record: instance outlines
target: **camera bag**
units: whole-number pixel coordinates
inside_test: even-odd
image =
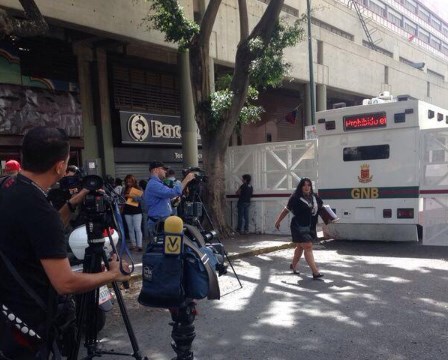
[[[164,252],[164,246],[161,242],[154,244],[149,244],[145,253],[142,259],[142,288],[137,301],[144,306],[167,308],[180,306],[184,302],[186,297],[183,282],[183,261],[182,254],[175,256],[166,256]]]
[[[186,247],[184,255],[185,277],[185,285],[186,297],[194,299],[201,299],[205,298],[208,294],[209,290],[209,280],[207,271],[204,265],[199,257],[188,247]],[[212,261],[213,255],[210,249],[204,248],[199,249],[204,252],[207,257],[207,261]],[[215,265],[212,264],[212,267],[215,268]]]
[[[171,255],[166,255],[164,242],[149,244],[146,251],[142,259],[142,279],[143,279],[141,291],[138,297],[138,302],[143,306],[168,308],[181,306],[187,298],[194,299],[202,299],[206,297],[209,299],[220,299],[219,288],[215,271],[216,263],[216,259],[211,249],[204,247],[199,248],[194,242],[184,236],[182,250],[179,255],[175,256]]]

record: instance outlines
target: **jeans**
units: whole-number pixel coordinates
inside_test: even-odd
[[[142,248],[142,238],[143,236],[141,227],[142,221],[142,214],[135,214],[131,215],[125,214],[125,219],[128,226],[128,229],[130,241],[132,246],[136,246],[140,248]]]
[[[239,203],[237,204],[238,214],[238,218],[237,231],[241,231],[243,227],[243,219],[244,221],[244,231],[248,232],[249,226],[249,212],[250,202],[245,202],[243,203]]]

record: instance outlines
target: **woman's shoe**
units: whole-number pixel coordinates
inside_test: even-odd
[[[324,275],[320,273],[316,273],[318,274],[313,274],[313,279],[316,280],[322,278]]]
[[[293,270],[293,273],[299,275],[300,275],[300,272],[294,269],[292,263],[291,263],[289,268],[291,269],[289,270]]]

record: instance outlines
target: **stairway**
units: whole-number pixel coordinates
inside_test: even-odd
[[[349,0],[348,5],[350,8],[354,8],[357,13],[358,16],[364,31],[366,35],[368,44],[371,49],[373,50],[377,50],[377,46],[373,40],[372,35],[376,30],[376,29],[370,30],[368,29],[366,21],[363,15],[363,12],[359,4],[356,0]]]

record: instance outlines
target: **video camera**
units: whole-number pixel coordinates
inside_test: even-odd
[[[73,222],[73,226],[77,226],[86,224],[87,238],[89,244],[96,243],[104,243],[104,237],[103,230],[110,225],[116,228],[116,224],[112,224],[115,199],[106,193],[105,184],[102,178],[96,175],[87,175],[83,177],[79,173],[72,176],[67,176],[61,179],[59,190],[66,193],[68,189],[85,189],[89,190],[84,199],[77,217]]]
[[[191,172],[195,174],[195,180],[199,182],[207,182],[208,179],[206,175],[205,176],[205,172],[198,167],[189,167],[191,168],[183,169],[182,172],[183,177],[185,177]]]
[[[82,178],[81,187],[90,191],[85,197],[82,206],[82,211],[84,210],[88,214],[102,214],[106,212],[108,203],[108,196],[103,192],[98,191],[102,188],[104,183],[102,178],[96,175],[89,175]]]

